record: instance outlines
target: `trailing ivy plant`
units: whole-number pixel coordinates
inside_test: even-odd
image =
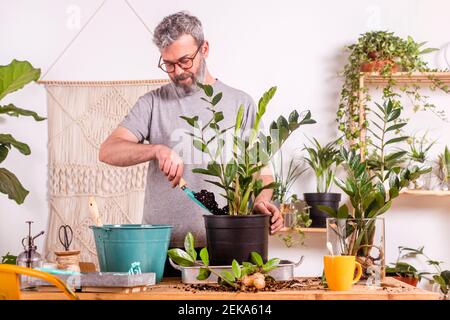
[[[194,132],[188,132],[193,138],[193,146],[208,157],[208,163],[206,168],[195,168],[192,172],[212,176],[215,180],[204,180],[225,190],[222,196],[227,199],[228,211],[229,215],[247,215],[252,214],[253,208],[250,204],[252,199],[265,189],[271,189],[277,186],[275,182],[265,185],[259,177],[260,171],[269,164],[271,159],[293,132],[303,125],[315,123],[309,111],[300,114],[294,110],[287,119],[281,116],[270,125],[270,135],[265,135],[260,129],[260,123],[270,101],[276,92],[276,87],[270,88],[259,100],[257,107],[254,123],[249,134],[243,134],[244,108],[243,104],[239,107],[233,127],[222,128],[220,123],[224,118],[223,113],[215,108],[222,98],[222,92],[215,94],[211,85],[197,84],[203,90],[207,98],[201,98],[211,105],[206,109],[212,114],[210,119],[202,128],[198,123],[198,116],[190,117],[181,116],[188,124],[194,128]],[[223,158],[225,143],[224,134],[233,128],[232,139],[232,157],[227,163]],[[214,130],[214,135],[208,139],[207,131]]]
[[[278,267],[281,259],[273,258],[264,263],[260,254],[256,252],[251,252],[251,262],[243,262],[241,266],[236,260],[232,261],[231,271],[216,272],[209,264],[209,254],[206,247],[201,249],[200,254],[200,261],[197,260],[197,254],[194,243],[195,241],[192,233],[188,232],[185,237],[184,244],[184,250],[177,248],[168,250],[168,255],[171,260],[182,267],[192,267],[196,266],[200,267],[197,277],[198,280],[205,280],[209,278],[212,273],[216,276],[220,285],[232,287],[236,289],[244,289],[244,287],[254,287],[257,289],[263,289],[265,286],[265,280],[268,273]]]
[[[426,254],[424,252],[424,248],[423,246],[418,249],[400,246],[399,249],[399,255],[395,264],[393,264],[391,268],[387,268],[387,272],[403,276],[405,275],[413,277],[420,281],[422,277],[426,279],[432,284],[438,284],[441,292],[446,300],[450,289],[450,270],[442,270],[441,265],[443,262],[432,259]],[[411,265],[401,260],[407,258],[416,258],[419,257],[423,257],[428,265],[434,269],[434,272],[424,271],[420,272]]]
[[[361,146],[357,142],[361,130],[369,125],[367,121],[360,126],[359,122],[360,118],[359,107],[360,102],[366,104],[372,99],[365,88],[360,88],[361,67],[365,64],[383,61],[388,63],[379,63],[379,73],[387,80],[387,84],[382,88],[384,102],[389,99],[399,100],[402,95],[406,95],[410,99],[414,111],[425,110],[430,110],[442,119],[446,120],[445,112],[437,110],[436,106],[428,101],[428,97],[421,94],[419,85],[403,85],[396,88],[397,84],[392,75],[396,70],[408,73],[417,72],[432,72],[437,70],[431,69],[423,59],[422,55],[439,50],[434,48],[422,48],[427,42],[417,43],[409,36],[405,39],[396,36],[393,32],[383,31],[374,31],[362,34],[355,43],[346,48],[351,52],[343,71],[344,80],[337,115],[337,120],[339,124],[339,130],[343,132],[347,141],[352,142],[352,147],[356,149]],[[430,76],[432,90],[440,89],[448,94],[449,88],[442,81],[434,77]],[[360,101],[360,89],[364,95],[366,101]],[[366,105],[366,113],[371,110]]]
[[[7,95],[20,89],[30,82],[38,80],[40,76],[40,69],[36,69],[28,61],[23,61],[13,60],[9,65],[0,66],[0,116],[5,115],[13,117],[26,116],[31,116],[37,121],[42,121],[46,119],[40,116],[35,112],[18,107],[11,103],[2,105],[1,102]],[[18,204],[22,204],[29,192],[23,186],[14,173],[5,168],[0,168],[0,192],[7,195],[9,199],[13,200]],[[14,148],[24,155],[29,155],[31,151],[28,145],[15,139],[10,133],[0,133],[0,164],[6,159],[10,150]]]

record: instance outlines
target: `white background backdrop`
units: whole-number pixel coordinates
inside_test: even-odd
[[[356,41],[358,35],[370,30],[391,30],[402,36],[410,35],[418,41],[429,41],[428,46],[441,48],[450,42],[450,2],[442,0],[364,1],[359,0],[337,1],[193,1],[156,1],[130,0],[129,4],[134,8],[151,31],[164,16],[180,10],[188,10],[199,17],[203,24],[206,38],[210,41],[210,56],[207,62],[212,74],[228,84],[248,92],[255,100],[272,85],[278,85],[278,91],[265,118],[266,125],[280,113],[287,115],[295,107],[300,110],[310,108],[318,124],[307,127],[293,137],[286,147],[286,154],[302,146],[305,140],[304,134],[317,137],[320,141],[325,142],[337,136],[335,117],[342,80],[337,74],[345,64],[344,46]],[[34,66],[42,69],[43,80],[104,80],[164,78],[165,74],[156,68],[159,53],[151,41],[151,35],[125,1],[109,0],[100,9],[87,26],[82,29],[103,1],[0,0],[0,65],[8,64],[13,58],[30,61]],[[18,140],[28,142],[33,152],[28,158],[13,151],[2,165],[16,173],[30,193],[23,205],[19,206],[2,195],[0,199],[0,255],[9,251],[16,254],[22,250],[19,240],[27,234],[25,220],[35,220],[34,233],[46,229],[48,212],[47,195],[47,122],[38,123],[26,118],[4,118],[0,119],[1,132],[11,132]],[[417,247],[423,245],[430,257],[446,262],[446,267],[450,267],[450,198],[400,196],[386,216],[387,262],[395,261],[398,245]],[[322,269],[322,257],[325,252],[325,234],[309,234],[304,246],[288,249],[276,238],[271,239],[270,256],[294,260],[306,254],[305,264],[296,271],[300,275],[319,275]],[[412,114],[410,132],[429,129],[432,137],[439,138],[438,145],[432,150],[435,155],[447,143],[450,126],[428,113]],[[46,97],[44,87],[34,84],[4,100],[46,115]],[[301,193],[315,190],[312,175],[306,175],[294,186],[294,192]],[[446,68],[442,52],[430,54],[426,58],[432,67]],[[450,113],[450,97],[436,92],[434,100]],[[37,242],[39,250],[43,248],[43,237]]]

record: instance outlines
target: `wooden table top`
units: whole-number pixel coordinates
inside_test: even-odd
[[[238,292],[193,291],[180,284],[180,279],[176,278],[169,278],[143,292],[133,293],[99,293],[81,292],[77,294],[81,300],[439,300],[439,293],[428,291],[411,286],[392,278],[387,277],[381,287],[369,287],[359,284],[353,286],[352,290],[348,291],[332,291],[324,289],[306,290],[282,290],[273,292],[269,291],[249,293]],[[21,299],[34,300],[43,300],[66,299],[63,293],[59,292],[42,292],[28,291],[21,294]]]

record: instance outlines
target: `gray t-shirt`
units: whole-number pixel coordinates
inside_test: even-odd
[[[183,177],[187,182],[189,188],[195,192],[205,189],[214,193],[220,207],[226,205],[226,201],[220,194],[224,191],[216,186],[204,181],[204,179],[214,180],[214,177],[192,173],[192,168],[205,167],[209,158],[199,158],[200,152],[192,147],[192,139],[186,132],[193,132],[193,128],[179,116],[193,117],[199,115],[198,123],[202,127],[211,117],[211,112],[206,109],[211,106],[200,98],[206,97],[202,90],[181,96],[174,90],[174,85],[170,83],[147,93],[140,97],[129,113],[120,124],[132,132],[138,139],[140,143],[147,141],[151,144],[163,144],[169,147],[180,155],[184,162],[184,170]],[[143,224],[168,224],[173,226],[171,241],[171,247],[182,247],[186,233],[190,231],[194,235],[197,248],[206,245],[206,239],[203,215],[208,213],[187,197],[179,187],[173,188],[161,170],[156,159],[149,162],[145,195],[143,219]],[[219,91],[223,93],[222,99],[215,107],[217,111],[223,111],[224,118],[219,124],[221,128],[233,127],[239,105],[244,105],[244,129],[250,129],[254,123],[255,111],[255,104],[252,98],[244,92],[228,86],[217,79],[212,86],[216,95]]]

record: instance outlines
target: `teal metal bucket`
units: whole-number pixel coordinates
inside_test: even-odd
[[[138,264],[142,273],[149,272],[154,272],[156,275],[156,282],[160,282],[163,276],[164,268],[171,235],[172,226],[166,225],[122,224],[124,225],[116,225],[90,226],[94,233],[95,243],[101,272],[127,272]]]

